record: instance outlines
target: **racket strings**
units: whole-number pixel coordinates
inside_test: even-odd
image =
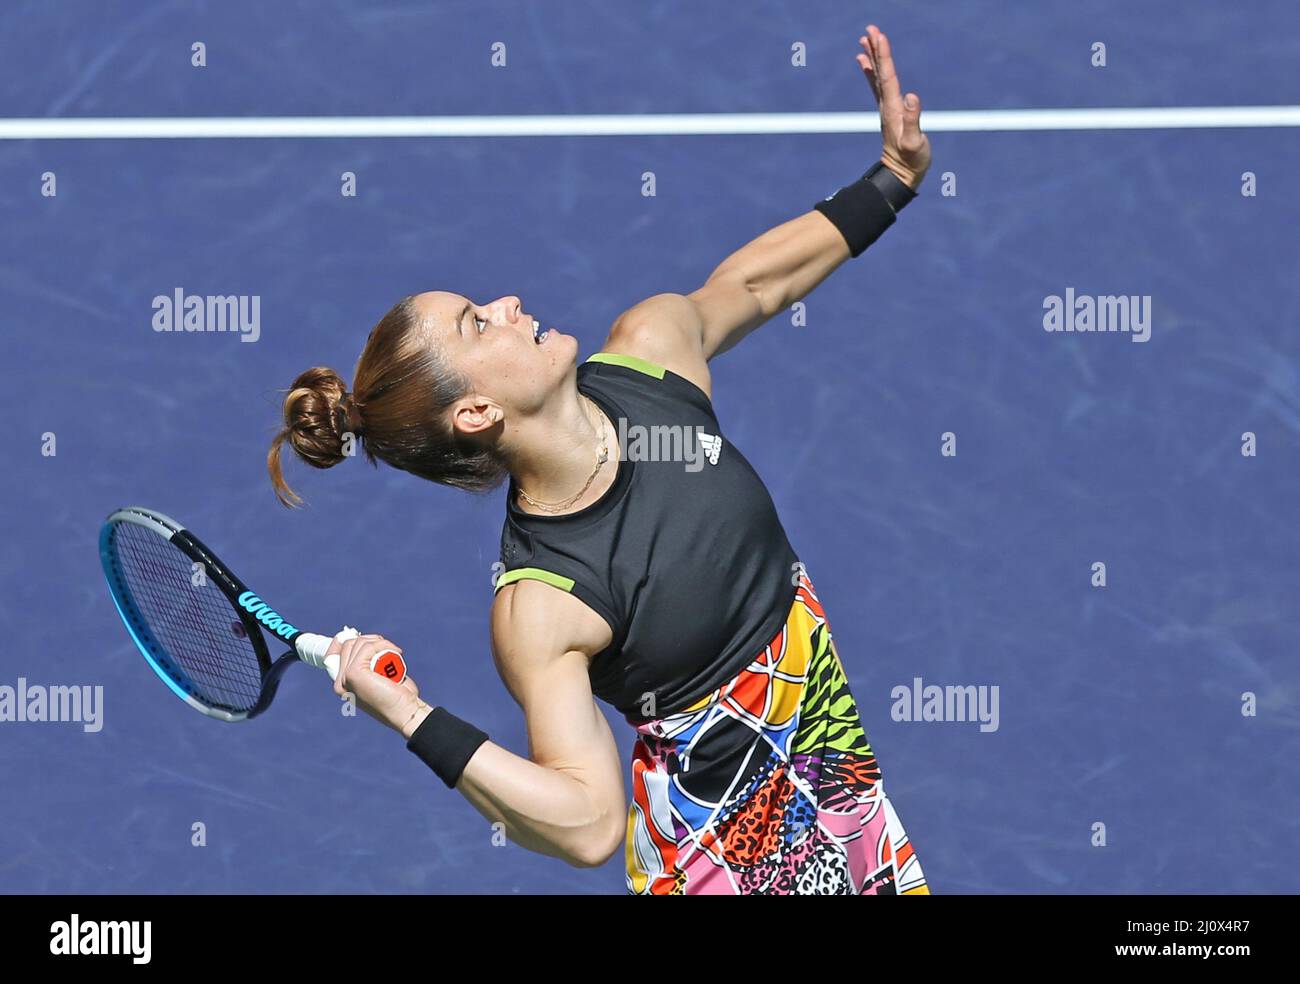
[[[118,524],[111,537],[116,565],[140,616],[156,643],[154,654],[187,692],[211,705],[243,711],[254,707],[262,690],[262,674],[256,651],[232,603],[210,579],[205,568],[199,584],[194,583],[194,560],[155,533],[129,523]]]

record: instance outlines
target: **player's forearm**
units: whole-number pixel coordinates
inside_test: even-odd
[[[508,840],[528,849],[582,866],[601,864],[606,859],[611,839],[625,828],[625,820],[599,808],[580,778],[558,769],[545,767],[513,753],[489,741],[475,751],[455,787],[491,823],[503,822]]]
[[[710,276],[709,281],[728,280],[744,284],[756,298],[762,320],[767,320],[811,292],[849,257],[849,250],[843,237],[830,221],[815,211],[810,211],[769,230],[726,258]]]

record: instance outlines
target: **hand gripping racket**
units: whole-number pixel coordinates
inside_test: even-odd
[[[113,599],[130,635],[151,667],[176,695],[204,714],[230,723],[251,719],[269,708],[285,669],[299,660],[338,676],[338,654],[324,655],[332,637],[301,631],[249,589],[194,534],[160,512],[130,506],[110,514],[100,532],[100,557]],[[399,653],[388,651],[371,658],[371,669],[398,684],[406,679],[406,667]],[[272,663],[266,635],[293,647]],[[356,631],[345,627],[342,638],[355,638]]]

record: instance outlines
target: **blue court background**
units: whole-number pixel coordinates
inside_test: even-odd
[[[762,474],[822,598],[892,797],[936,893],[1274,892],[1300,889],[1297,455],[1300,451],[1297,134],[1294,129],[932,134],[935,163],[921,196],[884,240],[809,296],[805,328],[780,317],[713,364],[715,405],[727,436]],[[263,467],[282,387],[313,363],[350,372],[369,326],[402,294],[439,287],[483,301],[507,293],[596,352],[617,313],[653,292],[693,290],[726,254],[858,175],[878,153],[878,135],[380,140],[65,141],[0,143],[0,270],[6,435],[0,683],[104,685],[105,729],[86,735],[77,724],[0,724],[0,892],[622,892],[622,855],[593,872],[491,842],[486,822],[370,718],[344,719],[324,677],[295,670],[268,716],[239,727],[202,719],[168,694],[130,644],[105,591],[95,549],[100,520],[117,505],[146,504],[181,519],[296,622],[327,631],[346,621],[400,641],[424,690],[516,752],[527,751],[521,716],[492,670],[486,623],[503,506],[352,461],[328,473],[294,472],[311,506],[290,514],[273,500]],[[18,3],[0,11],[0,116],[333,115],[866,110],[873,104],[852,56],[868,20],[890,32],[903,83],[932,109],[1300,104],[1300,16],[1291,2],[891,3],[592,3]],[[1153,339],[1044,333],[1041,300],[1072,286],[1081,293],[1153,295]],[[152,332],[150,300],[174,291],[262,296],[262,339]],[[892,721],[891,688],[924,683],[999,686],[1001,727]],[[488,65],[492,41],[508,44],[508,68]],[[625,763],[632,731],[609,711]],[[339,196],[342,171],[358,174],[358,198]],[[1088,66],[1095,40],[1108,43],[1108,68]],[[192,41],[207,43],[208,68],[189,66]],[[807,42],[808,67],[790,67],[791,42]],[[1109,587],[1089,586],[1092,562],[1108,564]],[[955,460],[938,454],[943,431],[959,435]],[[941,172],[957,174],[957,197],[938,195]],[[1258,457],[1239,454],[1242,432],[1258,434]],[[1238,192],[1245,170],[1258,174],[1258,198]],[[57,198],[39,196],[45,170],[57,173]],[[193,822],[207,824],[208,847],[189,846]],[[639,194],[645,170],[657,174],[657,197]],[[57,457],[40,455],[42,433],[57,434]],[[1089,845],[1095,822],[1106,823],[1108,847]],[[1241,715],[1245,691],[1258,695],[1258,717]]]

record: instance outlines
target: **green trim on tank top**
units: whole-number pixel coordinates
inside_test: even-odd
[[[585,361],[603,363],[622,366],[651,376],[658,379],[662,380],[666,372],[665,368],[634,356],[614,353],[599,352],[592,355]]]
[[[506,572],[499,577],[494,588],[494,593],[509,584],[520,580],[529,579],[542,581],[567,592],[571,592],[575,583],[573,579],[539,568],[525,567]]]

